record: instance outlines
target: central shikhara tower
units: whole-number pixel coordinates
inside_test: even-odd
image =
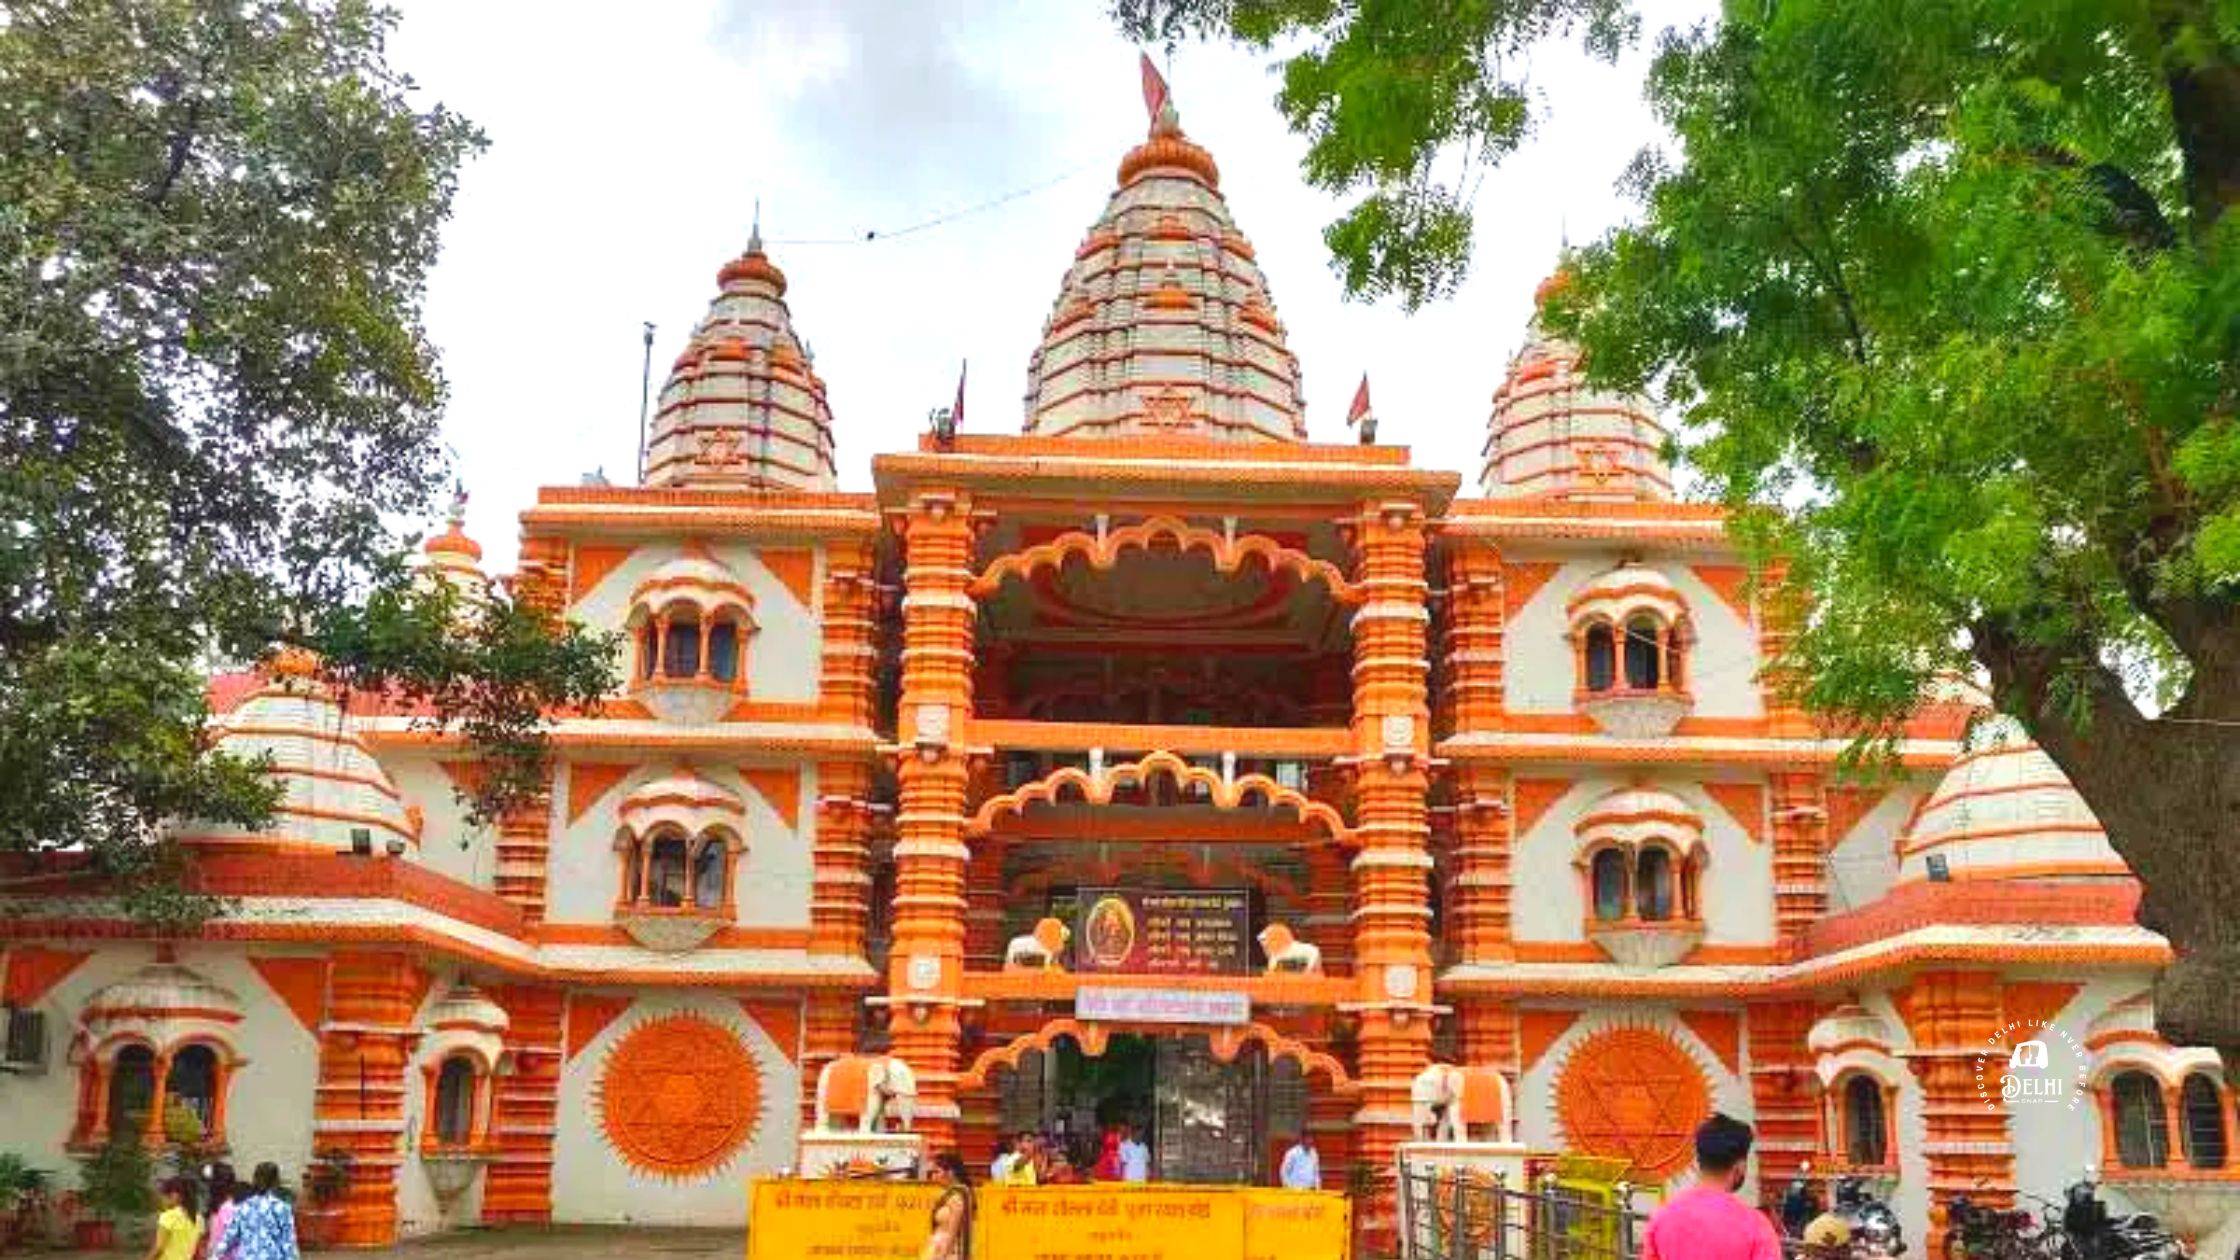
[[[1434,1060],[1504,1073],[1528,1147],[1609,1156],[1650,1189],[1684,1172],[1692,1127],[1715,1108],[1757,1124],[1756,1187],[1770,1193],[1806,1162],[1882,1177],[1918,1240],[1945,1193],[2053,1192],[2090,1159],[2118,1192],[2206,1237],[2223,1219],[2196,1192],[2230,1178],[2233,1105],[2214,1055],[2157,1039],[2148,994],[2169,947],[2133,922],[2138,889],[2055,766],[1959,688],[1923,699],[1885,778],[1844,778],[1836,739],[1763,681],[1798,613],[1779,573],[1752,573],[1712,507],[1678,501],[1656,414],[1584,383],[1577,351],[1534,323],[1501,380],[1454,378],[1458,414],[1408,423],[1485,423],[1479,495],[1395,446],[1309,444],[1300,369],[1251,243],[1229,215],[1215,161],[1163,103],[1067,266],[1028,372],[1021,434],[958,433],[873,457],[873,493],[836,490],[837,416],[759,234],[717,274],[717,293],[658,394],[642,486],[547,488],[526,508],[510,599],[625,636],[622,689],[595,713],[560,715],[548,799],[475,831],[453,795],[479,771],[469,746],[332,686],[300,655],[212,680],[213,738],[229,752],[266,755],[284,792],[273,826],[253,834],[181,820],[198,887],[233,899],[226,915],[186,938],[153,938],[63,860],[0,893],[12,1074],[0,1078],[12,1139],[48,1168],[119,1134],[221,1143],[237,1158],[350,1170],[306,1226],[358,1245],[485,1221],[737,1222],[741,1178],[790,1165],[824,1065],[855,1052],[895,1055],[914,1071],[919,1131],[984,1167],[1000,1134],[1031,1126],[1072,1136],[1122,1118],[1150,1130],[1157,1177],[1265,1181],[1292,1134],[1316,1131],[1333,1188],[1354,1164],[1380,1170],[1407,1129],[1410,1079]],[[2028,1033],[2086,1092],[2046,1108],[1982,1096],[1977,1063]],[[489,596],[480,550],[456,525],[427,545],[431,574]]]

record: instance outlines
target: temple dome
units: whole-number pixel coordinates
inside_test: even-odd
[[[462,490],[455,498],[447,515],[445,531],[428,539],[422,546],[423,557],[420,573],[423,581],[441,583],[451,588],[470,609],[485,604],[490,597],[490,581],[482,566],[483,548],[464,531],[466,496]]]
[[[2128,879],[2129,869],[2111,847],[2098,820],[2055,763],[2009,719],[1996,718],[1979,734],[1980,744],[1957,761],[1912,820],[1901,843],[1900,882],[1929,879],[1929,858],[1940,855],[1951,881],[2014,879]]]
[[[348,851],[354,828],[370,830],[377,853],[393,840],[417,846],[422,825],[416,808],[406,805],[390,777],[352,728],[332,689],[316,676],[317,660],[301,650],[283,650],[264,668],[264,684],[215,722],[215,750],[250,762],[269,757],[269,774],[282,790],[268,829],[258,833],[197,819],[179,823],[176,834],[182,841],[277,840],[288,845],[329,852]]]
[[[824,382],[814,373],[812,356],[796,336],[785,301],[786,278],[766,254],[757,229],[743,254],[718,271],[719,292],[662,386],[648,437],[644,481],[649,486],[677,488],[730,488],[832,491],[837,485],[831,412]]]
[[[1231,441],[1299,441],[1306,437],[1300,375],[1251,245],[1230,218],[1213,157],[1183,134],[1171,103],[1159,109],[1147,139],[1122,158],[1116,189],[1076,252],[1029,365],[1024,433],[1038,436],[1127,437],[1179,435]]]
[[[1493,400],[1481,476],[1481,490],[1490,497],[1609,502],[1669,501],[1672,497],[1672,470],[1664,452],[1667,432],[1643,399],[1588,388],[1581,379],[1578,347],[1547,332],[1538,315],[1549,299],[1569,288],[1570,275],[1560,270],[1537,287],[1533,321]]]

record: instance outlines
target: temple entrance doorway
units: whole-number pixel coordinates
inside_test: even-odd
[[[1271,1064],[1261,1046],[1247,1045],[1228,1063],[1218,1059],[1205,1035],[1150,1035],[1112,1033],[1101,1056],[1087,1056],[1071,1038],[1061,1038],[1047,1051],[1030,1052],[1001,1080],[1002,1132],[1035,1131],[1053,1139],[1084,1172],[1094,1169],[1105,1129],[1121,1122],[1132,1124],[1150,1148],[1154,1181],[1199,1184],[1269,1184],[1279,1147],[1297,1134],[1305,1121],[1306,1086],[1296,1064],[1284,1059]]]

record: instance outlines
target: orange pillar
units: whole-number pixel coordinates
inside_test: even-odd
[[[1775,773],[1770,776],[1773,867],[1777,927],[1783,943],[1796,941],[1827,912],[1826,856],[1829,839],[1824,777],[1813,772]]]
[[[865,954],[869,914],[870,858],[868,838],[871,824],[871,766],[860,762],[820,762],[816,768],[817,807],[813,853],[810,952],[860,958]]]
[[[559,1077],[564,1053],[562,1032],[565,992],[559,988],[523,985],[492,987],[490,997],[506,1011],[509,1023],[503,1044],[512,1061],[510,1072],[496,1078],[490,1133],[498,1152],[486,1172],[481,1218],[485,1224],[542,1223],[550,1221],[553,1149],[558,1120]]]
[[[1356,525],[1364,599],[1354,616],[1354,752],[1357,852],[1353,860],[1360,1097],[1356,1151],[1380,1179],[1389,1170],[1393,1148],[1409,1134],[1409,1086],[1430,1057],[1433,1027],[1428,878],[1431,865],[1427,803],[1429,741],[1425,524],[1420,508],[1410,502],[1366,503]],[[1365,1214],[1372,1239],[1390,1227],[1391,1200],[1384,1194]]]
[[[521,906],[529,923],[540,923],[544,915],[551,808],[549,795],[539,795],[506,812],[497,821],[497,860],[493,882],[496,893]]]
[[[322,1029],[313,1141],[315,1151],[349,1151],[352,1161],[335,1241],[346,1247],[389,1246],[398,1234],[396,1174],[401,1161],[406,1068],[418,1037],[413,1025],[427,981],[407,954],[343,951],[334,955],[327,1019]]]
[[[1751,1004],[1744,1013],[1748,1039],[1748,1071],[1758,1136],[1754,1149],[1761,1197],[1770,1201],[1788,1186],[1803,1162],[1813,1157],[1819,1145],[1820,1124],[1813,1056],[1806,1042],[1815,1016],[1811,1002],[1790,1001]]]
[[[1986,1101],[1975,1079],[1977,1058],[1991,1048],[2001,1020],[1996,974],[1986,972],[1942,971],[1918,974],[1909,985],[1892,996],[1915,1044],[1903,1057],[1921,1085],[1929,1182],[1931,1234],[1939,1237],[1945,1227],[1944,1204],[1951,1195],[1962,1192],[1978,1202],[2004,1207],[2012,1202],[2014,1157],[2004,1103]]]
[[[899,801],[895,821],[895,926],[886,984],[893,1052],[911,1065],[917,1079],[917,1124],[935,1151],[955,1149],[958,1112],[955,1096],[965,944],[965,868],[971,854],[964,841],[976,610],[970,594],[972,538],[968,501],[961,495],[921,493],[900,521],[905,553],[901,698],[897,717]]]

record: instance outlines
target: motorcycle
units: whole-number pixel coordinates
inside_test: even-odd
[[[1835,1211],[1850,1225],[1855,1255],[1871,1260],[1891,1260],[1904,1254],[1906,1250],[1902,1227],[1894,1210],[1885,1202],[1869,1193],[1864,1179],[1853,1176],[1838,1179],[1835,1185]]]
[[[2099,1197],[2092,1170],[2088,1168],[2084,1179],[2070,1185],[2065,1192],[2058,1230],[2063,1238],[2056,1254],[2060,1260],[2189,1260],[2191,1249],[2146,1212],[2116,1217]]]
[[[2041,1224],[2028,1210],[2004,1209],[1976,1202],[1966,1194],[1954,1194],[1946,1203],[1946,1228],[1942,1241],[1943,1260],[2028,1260],[2039,1255]]]

